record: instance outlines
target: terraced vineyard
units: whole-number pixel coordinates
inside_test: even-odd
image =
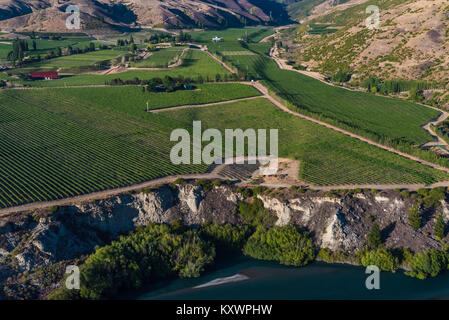
[[[171,121],[162,121],[155,115],[148,114],[146,119],[140,120],[135,117],[124,117],[122,113],[111,112],[93,104],[62,96],[55,92],[47,90],[11,90],[0,92],[0,183],[0,208],[36,201],[50,200],[124,186],[168,175],[185,173],[204,172],[208,167],[203,165],[175,166],[169,160],[169,152],[172,144],[169,140],[169,133],[179,125]]]
[[[317,185],[380,184],[413,183],[430,183],[443,179],[448,179],[449,175],[440,171],[421,165],[411,160],[396,155],[334,131],[288,114],[278,109],[265,99],[261,98],[256,100],[236,102],[237,103],[194,109],[187,109],[160,113],[165,117],[182,122],[186,126],[194,120],[202,119],[203,131],[207,128],[216,128],[222,130],[226,128],[250,128],[279,129],[279,156],[300,160],[300,169],[299,176],[301,180]]]

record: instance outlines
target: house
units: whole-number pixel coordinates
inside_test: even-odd
[[[45,71],[43,72],[32,72],[30,73],[30,77],[34,80],[52,80],[60,78],[57,71]]]
[[[218,42],[222,41],[222,38],[221,37],[216,36],[213,38],[212,39],[213,42]]]

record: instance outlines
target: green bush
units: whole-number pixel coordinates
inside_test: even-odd
[[[438,215],[436,221],[434,228],[434,233],[437,238],[442,239],[445,237],[445,223],[443,219],[442,215]]]
[[[374,223],[372,227],[370,232],[367,237],[367,243],[371,248],[375,248],[379,247],[382,243],[381,236],[381,232],[379,227],[377,223]]]
[[[358,254],[360,257],[360,261],[363,266],[376,265],[380,270],[395,272],[399,266],[399,262],[398,258],[394,256],[391,252],[386,249],[382,247],[375,250],[370,250],[364,249],[358,252]]]
[[[268,213],[264,206],[263,202],[256,197],[252,203],[244,202],[238,202],[239,211],[240,215],[244,218],[246,223],[251,225],[255,227],[260,226],[268,226],[273,225],[278,218]]]
[[[241,250],[252,232],[250,227],[246,225],[238,225],[234,226],[228,223],[223,225],[216,223],[208,223],[201,226],[200,233],[203,238],[208,240],[212,242],[216,245],[217,249],[230,251],[237,250]]]
[[[421,214],[420,214],[418,206],[412,206],[409,210],[409,221],[411,226],[416,230],[417,230],[421,228],[422,220]]]
[[[449,256],[448,252],[432,249],[424,252],[415,254],[411,260],[410,265],[411,271],[406,272],[407,275],[421,279],[425,279],[428,277],[435,277],[444,270],[448,269],[448,262]]]
[[[313,261],[315,257],[315,248],[310,237],[307,233],[298,231],[296,227],[291,225],[280,227],[275,226],[269,229],[259,226],[256,231],[249,239],[245,245],[243,250],[244,254],[255,258],[265,260],[278,261],[283,265],[303,266]]]
[[[352,260],[352,256],[348,253],[343,251],[337,251],[333,252],[328,248],[321,248],[318,253],[317,256],[318,259],[328,263],[347,262]]]
[[[351,73],[347,71],[343,70],[338,70],[336,73],[331,76],[331,81],[340,83],[349,81],[351,77]]]

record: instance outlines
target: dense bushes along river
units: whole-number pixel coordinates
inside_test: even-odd
[[[258,259],[276,261],[286,265],[305,266],[317,258],[327,262],[346,262],[364,265],[376,265],[382,270],[395,272],[399,267],[408,270],[405,274],[423,279],[429,276],[435,276],[449,267],[449,251],[430,250],[415,254],[408,250],[389,250],[378,244],[373,243],[354,253],[332,252],[328,249],[317,250],[312,243],[312,239],[308,232],[296,226],[290,225],[281,227],[273,226],[273,221],[258,198],[251,203],[242,203],[239,207],[239,213],[245,220],[245,224],[238,226],[226,224],[207,223],[195,229],[184,227],[177,221],[169,225],[150,224],[116,240],[109,245],[97,249],[80,267],[81,290],[67,290],[64,285],[65,279],[61,284],[61,289],[56,290],[49,298],[54,299],[98,299],[115,297],[121,289],[137,289],[146,284],[170,277],[199,277],[203,271],[213,264],[215,257],[238,251]],[[374,234],[367,238],[376,238]]]

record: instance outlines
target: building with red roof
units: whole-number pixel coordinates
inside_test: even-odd
[[[31,72],[30,75],[33,80],[43,80],[41,79],[48,80],[52,80],[60,78],[57,71],[44,71],[42,72]]]

